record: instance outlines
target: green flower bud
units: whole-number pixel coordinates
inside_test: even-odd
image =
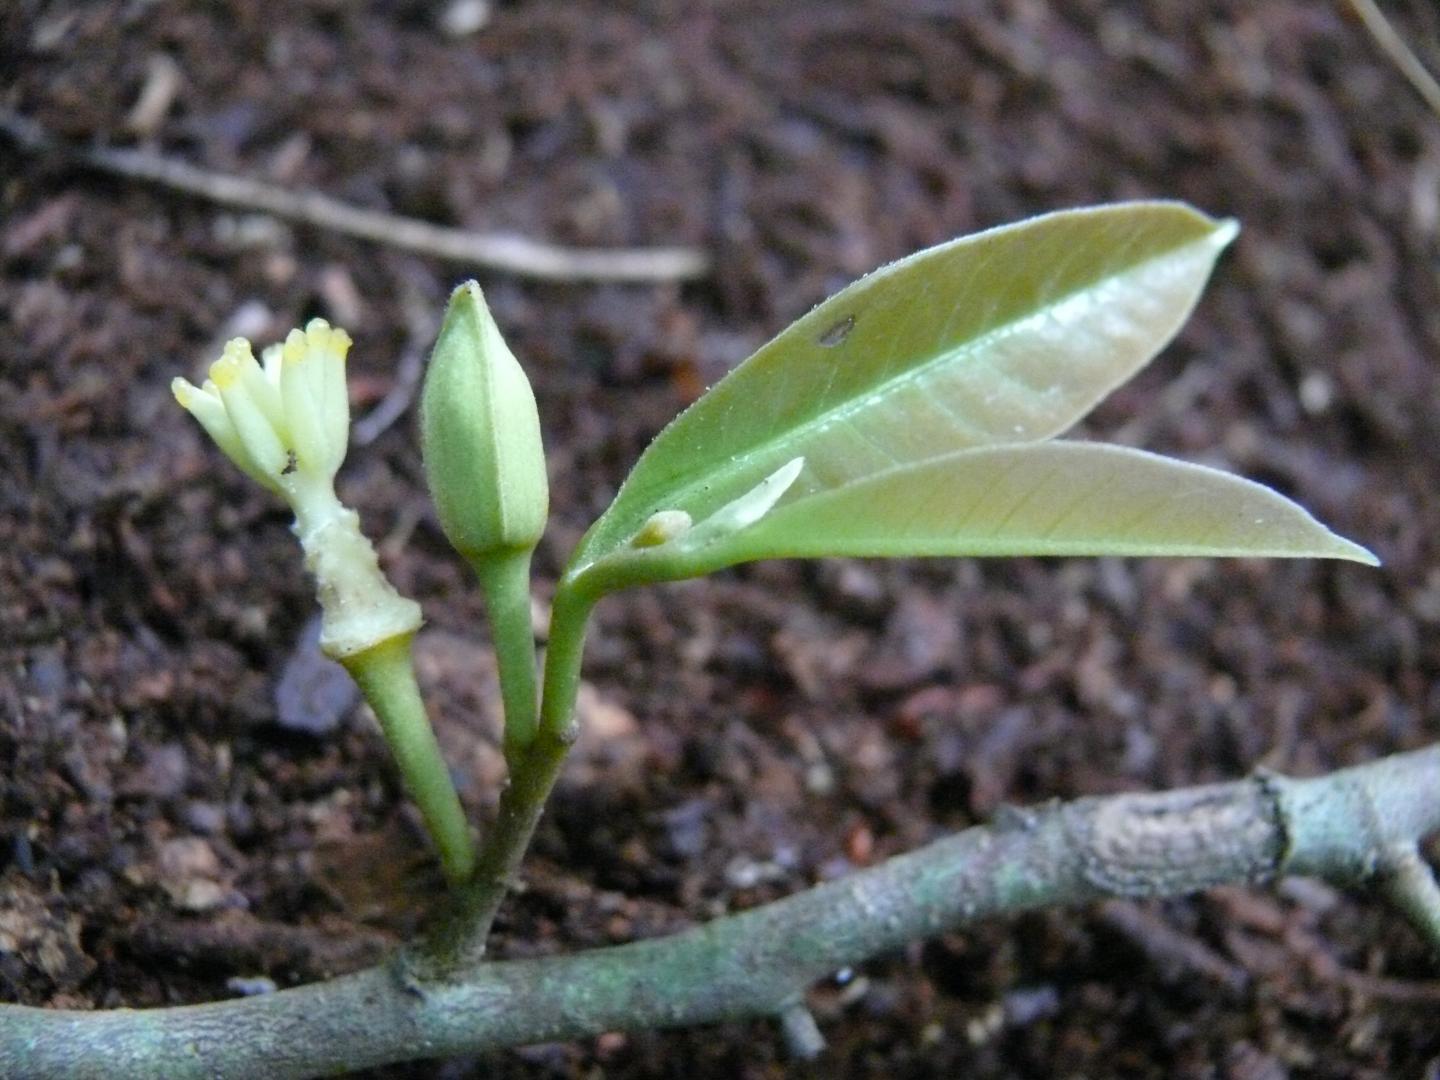
[[[548,484],[537,410],[530,384],[514,355],[504,341],[476,282],[468,281],[453,292],[426,375],[422,401],[422,445],[428,484],[444,531],[453,546],[478,569],[491,562],[534,549],[543,531],[548,512]]]

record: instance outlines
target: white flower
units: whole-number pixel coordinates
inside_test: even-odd
[[[323,614],[321,648],[331,656],[348,659],[400,634],[413,633],[421,621],[418,605],[399,595],[381,574],[373,548],[359,529],[358,516],[338,502],[333,481],[348,448],[349,410],[345,379],[345,358],[352,341],[346,332],[315,318],[303,330],[292,330],[283,343],[263,350],[263,365],[255,360],[250,342],[240,337],[229,342],[201,388],[180,377],[171,382],[178,403],[192,414],[233,463],[269,490],[283,497],[296,515],[295,531],[304,550],[306,566],[315,575]]]
[[[183,378],[174,379],[171,387],[180,405],[196,417],[218,445],[242,470],[273,492],[288,496],[289,491],[308,482],[332,480],[345,456],[348,441],[349,411],[345,382],[345,360],[351,341],[347,333],[315,318],[302,330],[292,330],[283,344],[265,349],[263,370],[245,338],[232,339],[210,370],[210,377],[198,388]]]

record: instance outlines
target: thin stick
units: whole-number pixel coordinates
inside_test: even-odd
[[[368,413],[352,425],[351,443],[356,446],[369,445],[394,424],[410,408],[421,382],[429,347],[433,344],[439,321],[432,312],[430,303],[421,293],[416,284],[406,276],[399,280],[401,308],[408,328],[407,339],[395,369],[396,373],[391,389]]]
[[[1440,85],[1405,41],[1373,0],[1348,0],[1349,5],[1380,48],[1411,84],[1435,114],[1440,117]]]
[[[1382,888],[1393,904],[1401,910],[1436,953],[1440,955],[1440,885],[1434,872],[1421,856],[1415,844],[1407,841],[1396,846],[1384,861]]]
[[[814,1016],[800,999],[782,1009],[778,1017],[783,1038],[792,1057],[799,1061],[811,1061],[825,1051],[826,1043]]]
[[[267,213],[287,220],[461,264],[550,281],[663,282],[698,278],[708,270],[705,254],[690,248],[614,249],[574,249],[509,235],[483,234],[441,226],[395,214],[357,207],[314,191],[295,191],[253,179],[210,171],[145,151],[106,147],[72,147],[61,142],[34,121],[7,110],[0,110],[0,131],[28,153],[56,155],[83,167],[164,187],[226,206]]]

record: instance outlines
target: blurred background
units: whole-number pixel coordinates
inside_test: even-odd
[[[599,610],[582,701],[586,732],[499,928],[497,955],[528,956],[652,936],[789,893],[991,817],[999,805],[1235,778],[1259,767],[1309,775],[1437,739],[1440,600],[1436,348],[1440,338],[1440,123],[1344,3],[744,2],[14,2],[0,8],[0,999],[103,1008],[193,1002],[312,980],[372,962],[417,925],[441,884],[370,718],[309,644],[311,598],[284,510],[221,458],[169,398],[170,378],[199,373],[235,333],[266,341],[317,314],[349,329],[356,438],[340,482],[399,585],[425,605],[421,676],[465,801],[483,821],[501,784],[494,677],[476,593],[447,549],[423,492],[412,394],[449,288],[476,275],[534,382],[551,455],[553,522],[538,557],[537,622],[568,552],[658,427],[772,334],[855,276],[921,247],[1046,210],[1116,199],[1175,196],[1245,226],[1181,339],[1088,419],[1080,433],[1218,465],[1275,486],[1381,556],[1386,566],[1182,560],[766,564],[609,600]],[[819,1068],[843,1076],[1350,1078],[1440,1075],[1437,970],[1407,926],[1368,898],[1295,881],[1180,901],[1032,915],[925,942],[818,987],[812,1001],[832,1047]],[[590,249],[681,247],[706,260],[699,276],[638,283],[537,279],[276,215],[263,200],[226,204],[144,179],[175,163],[456,229]],[[760,1023],[667,1034],[616,1035],[382,1076],[782,1076],[788,1069],[776,1032]],[[1440,68],[1440,13],[1420,0],[1385,5],[1412,50]]]

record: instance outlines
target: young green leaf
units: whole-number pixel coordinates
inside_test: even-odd
[[[1234,223],[1217,222],[1181,204],[1152,202],[1060,212],[954,241],[900,260],[854,283],[787,328],[676,419],[648,448],[608,511],[588,532],[570,567],[573,581],[610,556],[630,562],[630,542],[657,511],[685,512],[697,524],[761,485],[787,463],[803,457],[806,466],[771,515],[802,501],[956,451],[992,445],[1039,442],[1062,432],[1163,348],[1188,315],[1218,254],[1236,233]]]
[[[690,576],[748,560],[776,557],[1070,555],[1322,557],[1377,564],[1371,552],[1329,531],[1299,506],[1265,486],[1217,470],[1124,447],[1069,441],[1054,441],[958,451],[886,471],[782,503],[755,524],[689,550],[681,536],[670,553],[658,548],[644,576]]]

